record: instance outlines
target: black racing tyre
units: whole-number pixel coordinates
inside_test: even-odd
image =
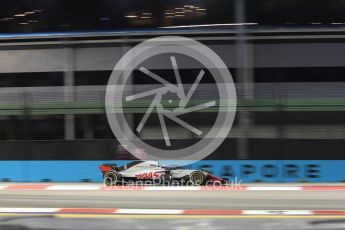
[[[206,177],[205,176],[202,172],[198,171],[195,171],[191,173],[189,177],[190,181],[193,185],[204,185],[206,181]]]
[[[113,172],[107,172],[104,176],[104,181],[105,185],[109,186],[113,186],[118,184],[120,181],[120,175],[118,173],[111,171]]]

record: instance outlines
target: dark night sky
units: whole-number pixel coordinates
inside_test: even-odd
[[[122,0],[0,0],[0,33],[35,32],[60,31],[78,31],[113,30],[147,28],[156,28],[160,26],[207,24],[234,23],[234,0]],[[247,0],[247,22],[254,22],[261,26],[279,25],[283,26],[291,24],[302,25],[308,25],[312,23],[320,23],[325,24],[345,22],[345,0]],[[205,10],[205,14],[192,15],[185,15],[181,17],[167,18],[165,13],[173,9],[176,16],[179,7],[184,7],[188,5],[196,6]],[[39,10],[37,12],[20,17],[16,15],[34,11]],[[125,15],[136,15],[138,19],[126,18]]]

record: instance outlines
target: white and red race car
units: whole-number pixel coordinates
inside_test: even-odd
[[[175,166],[161,166],[158,161],[134,161],[130,163],[119,167],[115,164],[103,164],[99,166],[103,176],[104,182],[107,186],[111,186],[121,184],[125,184],[130,182],[145,181],[153,182],[155,184],[162,184],[168,182],[180,183],[185,183],[195,185],[203,185],[211,183],[227,184],[227,180],[218,177],[212,174],[205,170],[186,169],[181,167]]]

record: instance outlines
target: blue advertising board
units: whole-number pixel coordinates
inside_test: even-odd
[[[345,181],[345,160],[202,160],[187,167],[192,168],[202,168],[211,172],[220,177],[232,180],[236,179],[245,182],[338,182]],[[38,182],[42,181],[63,182],[79,182],[83,181],[98,182],[102,182],[102,177],[98,167],[103,163],[115,163],[120,166],[131,161],[0,161],[0,181],[27,182]]]

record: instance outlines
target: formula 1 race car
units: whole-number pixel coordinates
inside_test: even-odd
[[[134,161],[130,163],[123,166],[119,167],[115,164],[103,164],[99,166],[103,176],[104,182],[107,186],[111,186],[121,184],[127,184],[139,181],[151,182],[154,184],[162,184],[168,182],[176,184],[184,183],[195,185],[203,185],[211,183],[227,184],[226,180],[213,175],[205,170],[184,169],[184,168],[176,166],[160,166],[159,161]]]

